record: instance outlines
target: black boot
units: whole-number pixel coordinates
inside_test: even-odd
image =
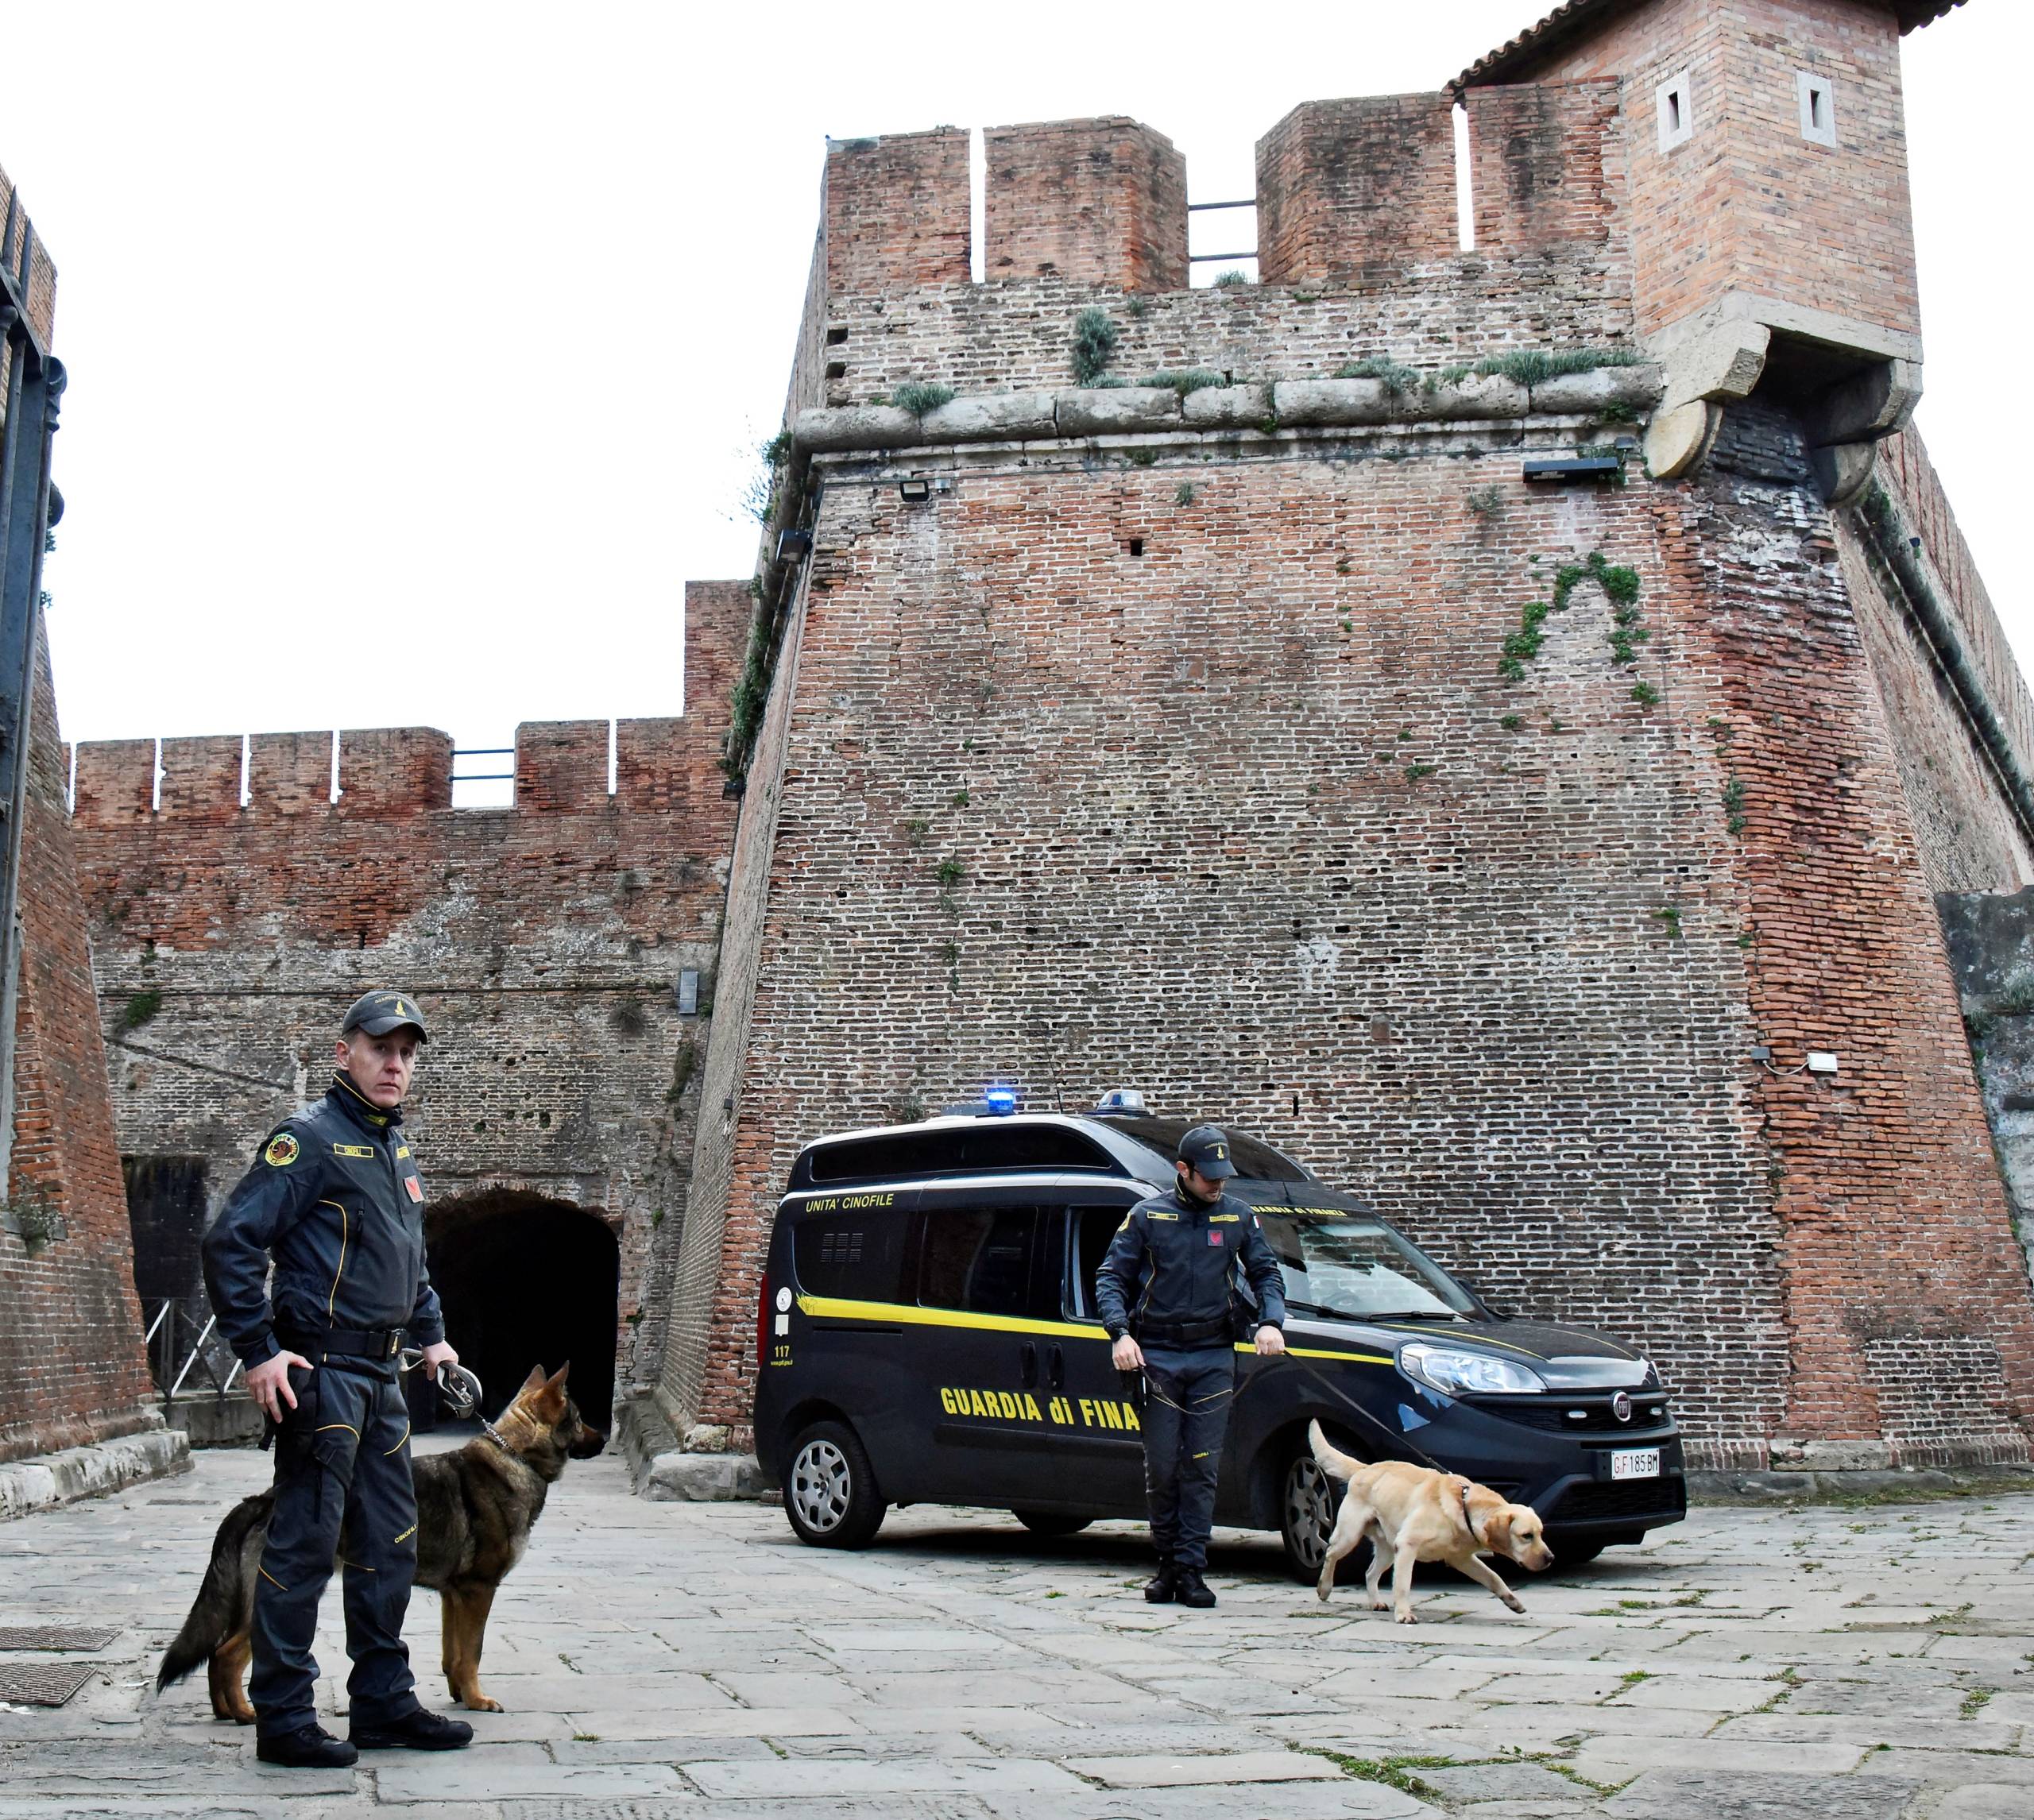
[[[1170,1559],[1161,1558],[1156,1575],[1143,1586],[1143,1596],[1147,1602],[1155,1604],[1174,1602],[1178,1593],[1178,1578],[1174,1565]]]
[[[1177,1575],[1177,1596],[1179,1604],[1194,1609],[1208,1609],[1216,1606],[1216,1596],[1206,1585],[1199,1571],[1189,1568],[1179,1570]]]
[[[426,1750],[446,1750],[465,1748],[474,1736],[471,1725],[418,1708],[397,1718],[376,1724],[354,1723],[350,1730],[353,1745],[362,1749],[412,1749]]]
[[[356,1745],[333,1737],[313,1721],[289,1733],[257,1739],[257,1756],[260,1762],[281,1767],[334,1768],[350,1766],[358,1760]]]

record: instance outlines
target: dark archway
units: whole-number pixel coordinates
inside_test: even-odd
[[[434,1204],[426,1218],[429,1268],[444,1308],[448,1339],[485,1385],[483,1412],[491,1417],[506,1405],[534,1364],[552,1370],[570,1360],[570,1389],[585,1420],[605,1431],[611,1424],[618,1312],[619,1246],[605,1222],[570,1204],[514,1190],[491,1190]]]

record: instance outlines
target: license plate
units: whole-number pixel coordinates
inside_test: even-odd
[[[1658,1448],[1614,1451],[1611,1455],[1611,1479],[1619,1481],[1658,1478],[1661,1471],[1661,1455]]]

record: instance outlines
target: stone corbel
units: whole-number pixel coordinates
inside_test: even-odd
[[[1758,322],[1730,318],[1679,342],[1665,353],[1665,386],[1661,404],[1649,424],[1643,450],[1649,473],[1656,479],[1674,479],[1693,471],[1708,455],[1721,427],[1724,404],[1750,396],[1763,372],[1770,344],[1771,330]]]
[[[1905,428],[1922,394],[1920,363],[1895,358],[1877,362],[1861,373],[1828,388],[1814,400],[1804,416],[1812,444],[1811,464],[1823,499],[1831,508],[1846,508],[1862,497],[1874,473],[1877,443]]]

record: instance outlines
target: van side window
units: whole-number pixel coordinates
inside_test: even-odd
[[[879,1214],[843,1219],[806,1219],[795,1227],[793,1235],[794,1264],[800,1289],[814,1295],[860,1300],[894,1301],[899,1298],[901,1254],[898,1217]]]
[[[1110,1243],[1128,1215],[1127,1209],[1120,1206],[1072,1209],[1073,1222],[1072,1264],[1073,1277],[1069,1308],[1077,1316],[1097,1319],[1095,1292],[1095,1280]]]
[[[1022,1315],[1030,1312],[1029,1286],[1039,1210],[1034,1207],[934,1209],[924,1215],[918,1300],[924,1305],[989,1314]]]

